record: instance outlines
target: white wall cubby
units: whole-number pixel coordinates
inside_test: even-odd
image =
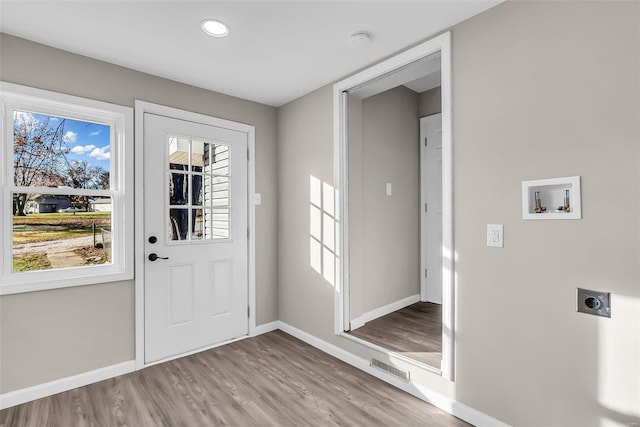
[[[580,176],[567,177],[525,181],[522,182],[522,211],[523,219],[528,220],[565,219],[581,219],[581,201]],[[536,210],[536,192],[539,193],[540,201],[540,209]],[[565,197],[568,190],[568,210],[565,206]]]

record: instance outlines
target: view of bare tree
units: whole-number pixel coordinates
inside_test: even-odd
[[[69,152],[65,143],[65,119],[52,120],[48,117],[45,121],[35,119],[30,113],[16,112],[14,119],[14,183],[18,186],[51,186],[60,184],[60,172],[65,166],[65,157]],[[25,215],[24,210],[28,194],[14,194],[13,205],[15,215]]]
[[[67,161],[66,173],[60,177],[63,184],[73,188],[90,189],[109,189],[109,173],[100,166],[96,165],[92,165],[85,161]],[[73,206],[80,208],[84,210],[89,210],[89,196],[71,196],[71,201]]]
[[[68,186],[73,188],[90,189],[109,189],[109,172],[100,166],[91,164],[85,161],[68,159],[69,150],[65,130],[66,120],[47,116],[43,119],[36,119],[32,114],[24,112],[16,112],[14,119],[14,183],[18,186],[31,187],[36,186],[47,187]],[[34,194],[16,193],[13,198],[13,213],[20,216],[25,215],[25,207],[28,200]],[[89,206],[89,196],[72,196],[71,201],[73,206],[88,210]]]

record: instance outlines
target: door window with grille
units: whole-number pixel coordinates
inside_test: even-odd
[[[168,141],[168,224],[168,239],[173,242],[186,241],[220,240],[230,238],[230,153],[228,145],[190,137],[178,136],[169,136]]]

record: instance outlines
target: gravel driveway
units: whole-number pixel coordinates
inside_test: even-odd
[[[88,236],[65,239],[42,242],[19,244],[15,245],[13,249],[13,255],[28,255],[40,252],[45,252],[49,253],[54,252],[69,251],[80,247],[93,246],[93,236]]]

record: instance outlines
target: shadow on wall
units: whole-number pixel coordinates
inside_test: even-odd
[[[310,244],[309,255],[311,267],[324,278],[327,283],[333,287],[338,284],[337,275],[339,268],[339,257],[337,233],[338,217],[335,200],[335,192],[334,187],[310,175],[309,187],[310,193],[310,235],[309,240]]]

